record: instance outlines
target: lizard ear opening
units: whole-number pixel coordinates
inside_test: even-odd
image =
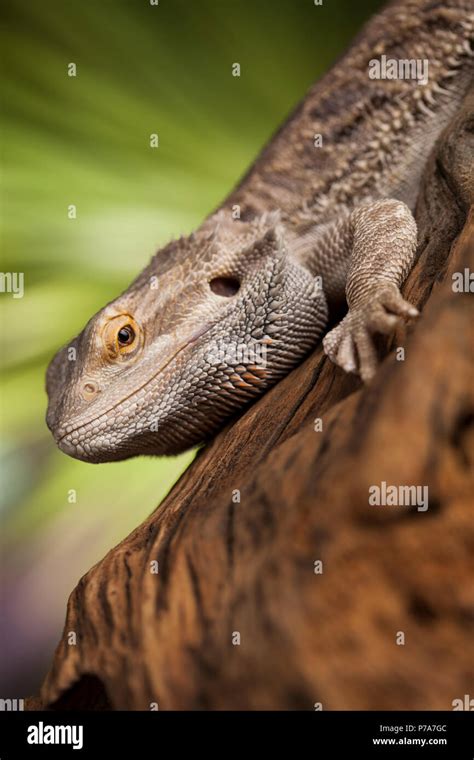
[[[240,290],[240,282],[236,277],[228,276],[214,277],[209,283],[210,289],[214,294],[225,297],[232,297]]]

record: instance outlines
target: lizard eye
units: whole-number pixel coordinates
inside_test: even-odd
[[[230,297],[236,294],[240,288],[240,283],[237,278],[229,276],[222,277],[214,277],[209,283],[210,289],[214,294],[225,297]]]
[[[132,344],[135,339],[135,331],[131,325],[126,325],[121,327],[117,334],[117,339],[120,346],[128,346]]]
[[[130,359],[137,355],[138,351],[143,344],[143,337],[141,329],[134,319],[129,314],[125,314],[114,317],[106,322],[103,332],[103,339],[106,351],[110,359]]]

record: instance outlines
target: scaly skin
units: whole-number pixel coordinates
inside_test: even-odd
[[[391,4],[368,24],[347,54],[309,93],[298,109],[265,149],[235,191],[193,235],[167,244],[123,294],[98,312],[79,335],[52,360],[46,377],[49,400],[47,422],[61,450],[89,463],[118,460],[141,454],[175,454],[210,437],[234,414],[289,372],[321,339],[328,321],[328,311],[345,296],[349,313],[323,340],[326,354],[346,371],[357,372],[368,382],[376,370],[377,359],[372,342],[373,333],[390,333],[399,319],[416,317],[416,309],[403,299],[399,290],[415,258],[417,231],[412,212],[425,162],[438,136],[456,112],[472,80],[472,39],[474,25],[471,0],[405,0]],[[371,80],[368,74],[369,61],[382,55],[393,59],[429,59],[428,85],[411,80]],[[314,147],[314,134],[322,134],[323,147]]]

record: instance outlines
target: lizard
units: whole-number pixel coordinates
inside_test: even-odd
[[[56,354],[47,369],[47,423],[60,449],[74,458],[93,463],[120,460],[139,455],[174,455],[209,439],[232,417],[290,372],[323,339],[323,350],[336,365],[369,383],[377,369],[378,359],[373,340],[375,334],[390,334],[400,320],[415,320],[419,311],[402,297],[401,287],[416,258],[417,228],[414,215],[417,193],[424,166],[438,138],[458,110],[472,83],[474,13],[471,0],[394,0],[369,21],[344,55],[310,90],[227,198],[193,233],[166,244],[124,292],[93,316],[78,336]],[[396,67],[411,67],[414,61],[429,66],[426,81],[404,75]],[[345,302],[348,310],[342,320],[328,331],[331,315]],[[392,68],[392,75],[374,74],[376,61]]]

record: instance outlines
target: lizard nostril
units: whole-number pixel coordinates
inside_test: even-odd
[[[84,398],[88,399],[89,398],[97,393],[98,389],[95,383],[90,382],[86,382],[83,387],[83,394]]]

